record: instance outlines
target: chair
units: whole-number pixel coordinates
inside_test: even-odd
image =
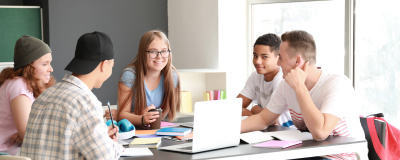
[[[368,142],[368,158],[371,160],[380,160],[380,159],[375,150],[373,145],[369,131],[366,117],[360,117],[360,122],[364,131],[365,135],[365,138]],[[386,132],[386,122],[376,119],[374,121],[376,130],[378,135],[378,138],[382,145],[385,146],[385,142],[386,136],[385,138]],[[381,113],[377,114],[375,114],[369,116],[382,117],[383,117],[383,114]]]

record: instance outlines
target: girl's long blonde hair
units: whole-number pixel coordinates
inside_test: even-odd
[[[5,68],[0,74],[0,87],[3,85],[6,80],[11,79],[12,79],[18,76],[23,78],[27,85],[28,90],[32,92],[34,97],[36,98],[46,89],[54,85],[55,83],[55,78],[52,76],[50,76],[50,81],[46,84],[41,82],[40,80],[35,78],[35,68],[30,64],[15,70],[13,69],[15,68]]]
[[[128,101],[129,103],[130,98],[134,98],[134,102],[135,108],[134,112],[136,115],[140,115],[144,114],[144,108],[148,106],[146,99],[145,89],[144,82],[144,78],[148,72],[147,59],[149,58],[146,51],[147,51],[149,45],[154,39],[159,38],[164,41],[170,51],[170,44],[168,39],[164,33],[158,30],[153,30],[147,32],[141,37],[137,55],[135,58],[126,68],[133,68],[135,71],[135,80],[131,82],[133,84],[130,93],[119,105],[123,107],[118,111],[120,112],[126,108],[124,107],[132,107],[127,105]],[[164,83],[164,87],[165,91],[161,107],[164,111],[169,107],[168,118],[171,122],[175,119],[176,115],[180,108],[180,81],[178,76],[178,84],[176,88],[174,88],[173,71],[178,75],[176,69],[172,64],[172,55],[170,54],[168,61],[165,67],[161,71],[165,78]]]

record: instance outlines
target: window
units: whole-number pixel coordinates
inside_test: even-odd
[[[354,70],[355,89],[359,97],[363,115],[383,112],[387,121],[398,128],[400,128],[400,55],[400,26],[400,16],[398,8],[399,2],[395,0],[384,0],[380,1],[364,0],[357,0],[356,5],[355,32],[355,65]]]
[[[400,128],[400,93],[400,70],[400,47],[400,30],[396,29],[400,27],[400,15],[397,7],[400,3],[395,0],[384,0],[380,1],[366,0],[355,0],[355,15],[353,18],[353,0],[312,0],[297,2],[301,0],[249,0],[251,8],[251,44],[259,36],[266,33],[274,33],[280,35],[287,31],[298,29],[305,30],[313,35],[317,46],[317,66],[321,66],[324,71],[347,75],[353,82],[361,108],[360,115],[366,115],[377,113],[384,113],[385,119],[398,128]],[[354,47],[354,57],[352,56]]]
[[[317,50],[317,66],[321,67],[323,70],[332,73],[344,74],[345,68],[345,36],[345,0],[333,0],[329,1],[315,1],[303,2],[281,3],[270,3],[268,0],[261,4],[252,4],[252,33],[251,42],[254,43],[257,38],[262,35],[268,33],[274,33],[279,36],[287,31],[296,30],[304,30],[312,34],[316,42]]]

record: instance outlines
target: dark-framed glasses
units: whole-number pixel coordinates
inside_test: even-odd
[[[158,57],[158,54],[160,54],[162,58],[168,58],[170,54],[170,50],[164,50],[160,51],[154,50],[148,50],[150,51],[145,51],[148,53],[149,57],[153,59]]]

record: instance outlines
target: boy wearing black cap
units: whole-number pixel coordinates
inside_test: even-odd
[[[103,121],[102,113],[103,111],[101,102],[97,98],[91,91],[94,88],[100,88],[104,81],[108,79],[112,73],[112,68],[114,64],[114,53],[113,44],[109,36],[101,32],[95,32],[82,35],[78,40],[75,53],[75,56],[65,69],[72,72],[72,74],[66,74],[61,82],[46,90],[34,103],[29,117],[27,130],[25,136],[24,142],[21,149],[21,155],[36,159],[118,159],[124,148],[116,142],[117,138],[113,133],[118,133],[118,128],[107,127]]]

